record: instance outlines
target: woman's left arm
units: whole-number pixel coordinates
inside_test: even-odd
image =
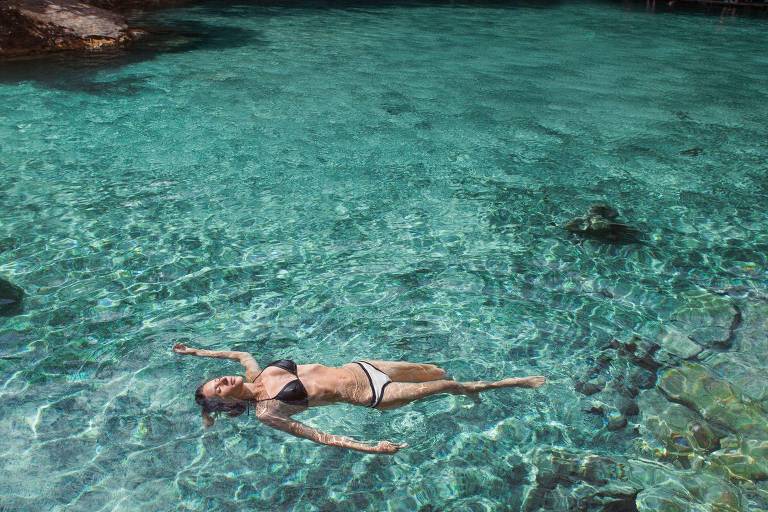
[[[249,380],[253,380],[261,371],[257,363],[251,354],[247,352],[235,351],[217,351],[192,348],[180,343],[176,343],[173,347],[174,352],[185,355],[191,355],[203,357],[209,357],[236,360],[240,362],[246,369],[246,376]]]
[[[393,454],[409,445],[402,443],[395,443],[387,441],[381,441],[375,444],[358,441],[345,436],[328,434],[286,417],[274,414],[261,412],[256,414],[259,420],[274,428],[288,433],[298,437],[308,439],[317,443],[336,447],[345,448],[367,453]]]

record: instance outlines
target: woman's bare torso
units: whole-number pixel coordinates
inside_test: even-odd
[[[268,367],[260,374],[260,379],[268,396],[274,397],[282,390],[284,386],[298,377],[307,392],[310,406],[321,406],[341,402],[362,405],[368,404],[371,398],[370,386],[362,370],[356,364],[348,364],[341,367],[330,367],[319,364],[297,365],[297,377],[280,367]]]

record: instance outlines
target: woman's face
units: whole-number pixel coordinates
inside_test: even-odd
[[[206,398],[216,397],[223,398],[240,398],[243,390],[243,378],[239,376],[225,376],[213,379],[205,383],[202,390],[203,394]]]

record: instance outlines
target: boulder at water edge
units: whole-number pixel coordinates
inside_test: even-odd
[[[53,50],[86,49],[119,46],[139,36],[139,32],[128,28],[126,20],[120,15],[82,2],[70,0],[0,0],[0,56],[13,56]]]

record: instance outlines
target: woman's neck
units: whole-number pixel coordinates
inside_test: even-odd
[[[266,391],[259,378],[255,382],[251,383],[244,383],[242,387],[242,392],[238,398],[242,400],[262,400],[266,398]]]

